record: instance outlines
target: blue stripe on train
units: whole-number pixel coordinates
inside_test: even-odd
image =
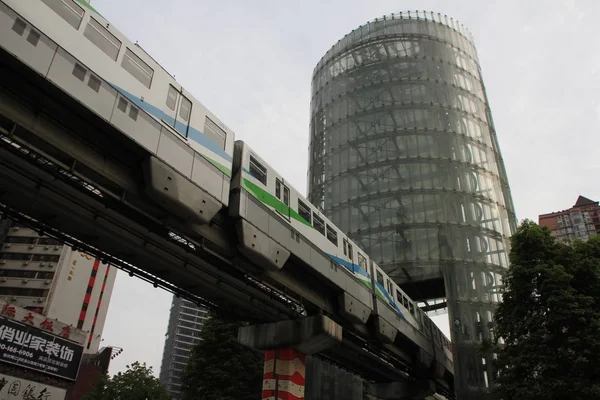
[[[406,319],[394,300],[380,282],[375,282],[375,283],[377,287],[382,293],[388,302],[394,309],[402,318]]]
[[[326,254],[330,257],[336,262],[341,265],[343,266],[350,271],[362,276],[368,279],[372,278],[371,277],[369,273],[356,264],[354,264],[342,259],[331,254]]]
[[[141,99],[125,90],[113,84],[111,84],[114,88],[126,97],[138,107],[158,119],[162,119],[170,125],[173,126],[174,118],[165,113],[164,111]],[[207,136],[200,131],[189,125],[188,133],[188,137],[197,143],[213,152],[229,162],[232,162],[232,156],[228,154]],[[175,128],[184,138],[185,136],[186,125],[176,121]]]

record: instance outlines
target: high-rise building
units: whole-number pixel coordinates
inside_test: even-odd
[[[207,310],[187,300],[173,296],[162,361],[159,379],[171,394],[174,399],[181,399],[181,374],[186,365],[189,358],[192,347],[200,342],[200,333],[207,316]]]
[[[0,245],[0,298],[19,306],[72,326],[89,333],[85,348],[85,353],[96,353],[100,347],[101,337],[116,276],[116,268],[103,264],[89,255],[74,251],[57,240],[44,236],[39,236],[37,232],[31,229],[15,225],[10,226],[4,221],[4,238]],[[2,225],[0,221],[0,237],[2,237]]]
[[[477,354],[481,341],[490,339],[493,310],[498,301],[503,272],[508,265],[509,238],[516,228],[516,220],[509,187],[472,37],[462,24],[444,15],[419,11],[389,15],[364,24],[339,40],[318,63],[313,71],[311,110],[308,184],[310,201],[362,248],[413,298],[418,300],[447,298],[454,349],[457,397],[463,399],[486,399],[494,377],[493,354]]]
[[[583,196],[579,196],[575,204],[571,208],[566,210],[539,215],[539,225],[544,226],[549,228],[558,241],[562,241],[576,239],[587,240],[590,236],[600,234],[600,206],[598,201],[591,200]]]

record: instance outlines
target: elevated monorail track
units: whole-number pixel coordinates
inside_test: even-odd
[[[40,75],[22,66],[14,57],[0,49],[0,215],[17,221],[94,256],[150,283],[203,306],[258,323],[299,318],[321,312],[326,314],[344,327],[344,336],[340,344],[319,354],[373,381],[414,380],[424,373],[416,368],[410,354],[380,343],[367,326],[353,326],[336,313],[336,295],[331,299],[325,291],[312,290],[308,282],[297,282],[300,272],[263,273],[237,250],[233,224],[224,210],[208,225],[192,226],[161,208],[145,194],[142,163],[148,156],[147,151]]]

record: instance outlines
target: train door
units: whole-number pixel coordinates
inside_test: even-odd
[[[276,197],[283,203],[281,207],[277,207],[277,210],[289,220],[290,220],[290,190],[281,180],[277,178],[276,180],[275,193]]]
[[[174,128],[179,133],[184,137],[188,137],[189,126],[192,108],[192,104],[190,100],[183,95],[181,90],[176,89],[173,85],[169,85],[166,103],[167,106],[166,113],[169,118],[166,122]]]

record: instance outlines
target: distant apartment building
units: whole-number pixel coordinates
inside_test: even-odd
[[[571,208],[566,210],[539,215],[539,225],[547,227],[551,230],[554,236],[560,241],[576,239],[587,240],[590,236],[600,234],[600,206],[598,201],[591,200],[583,196],[579,196],[575,204]]]
[[[189,301],[174,296],[172,302],[164,349],[160,374],[159,378],[161,382],[175,399],[181,399],[181,374],[188,361],[192,347],[200,342],[200,333],[207,317],[207,310]]]
[[[85,353],[96,353],[100,347],[101,337],[116,276],[116,268],[103,264],[89,255],[75,251],[55,239],[40,235],[32,229],[0,221],[0,299],[72,326],[89,333],[84,349]]]

